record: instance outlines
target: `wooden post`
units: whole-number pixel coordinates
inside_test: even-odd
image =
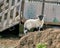
[[[24,8],[24,4],[25,0],[22,0],[21,3],[21,9],[20,14],[21,12],[20,17],[20,25],[21,23],[21,22],[23,19]]]
[[[20,21],[21,23],[21,15],[22,15],[21,11],[22,7],[21,9],[22,5],[22,0],[20,0],[20,6],[19,11]]]
[[[41,15],[44,15],[44,10],[45,4],[45,0],[43,0],[42,6],[42,10]]]

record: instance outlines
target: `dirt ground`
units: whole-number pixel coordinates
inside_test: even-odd
[[[25,36],[22,37],[19,41],[17,48],[36,48],[36,44],[41,43],[46,43],[47,48],[60,48],[60,29],[56,28],[49,28],[45,30],[40,32],[40,31],[33,32],[29,33]]]
[[[49,28],[43,31],[39,31],[31,32],[21,38],[11,38],[13,37],[7,38],[0,38],[0,48],[35,48],[36,46],[36,44],[41,43],[46,43],[47,47],[48,48],[60,48],[60,29],[56,28]]]
[[[18,38],[0,38],[0,48],[15,48],[19,40]]]

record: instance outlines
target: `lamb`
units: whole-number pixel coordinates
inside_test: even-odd
[[[33,28],[39,28],[39,32],[40,30],[43,26],[44,22],[44,16],[43,15],[39,15],[37,19],[32,19],[26,20],[26,22],[24,24],[24,34],[26,35],[29,30]]]

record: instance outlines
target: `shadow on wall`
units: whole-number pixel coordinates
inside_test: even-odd
[[[16,36],[16,37],[19,36],[19,24],[18,24],[14,26],[5,30],[1,32],[0,31],[0,36],[4,37],[8,37],[13,36],[11,37]]]

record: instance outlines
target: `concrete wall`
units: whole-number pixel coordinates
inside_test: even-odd
[[[46,16],[47,20],[46,21],[54,22],[54,19],[57,19],[58,22],[60,22],[60,5],[48,3],[45,4],[45,9],[44,13]]]
[[[55,3],[45,3],[44,13],[45,19],[45,21],[50,22],[60,22],[60,5],[59,5]],[[42,3],[43,2],[25,2],[24,9],[24,17],[27,18],[34,18],[38,15],[41,15]]]
[[[35,18],[36,16],[41,14],[42,4],[41,2],[26,2],[24,6],[24,17],[27,18]],[[39,7],[38,8],[38,6],[39,6]]]

